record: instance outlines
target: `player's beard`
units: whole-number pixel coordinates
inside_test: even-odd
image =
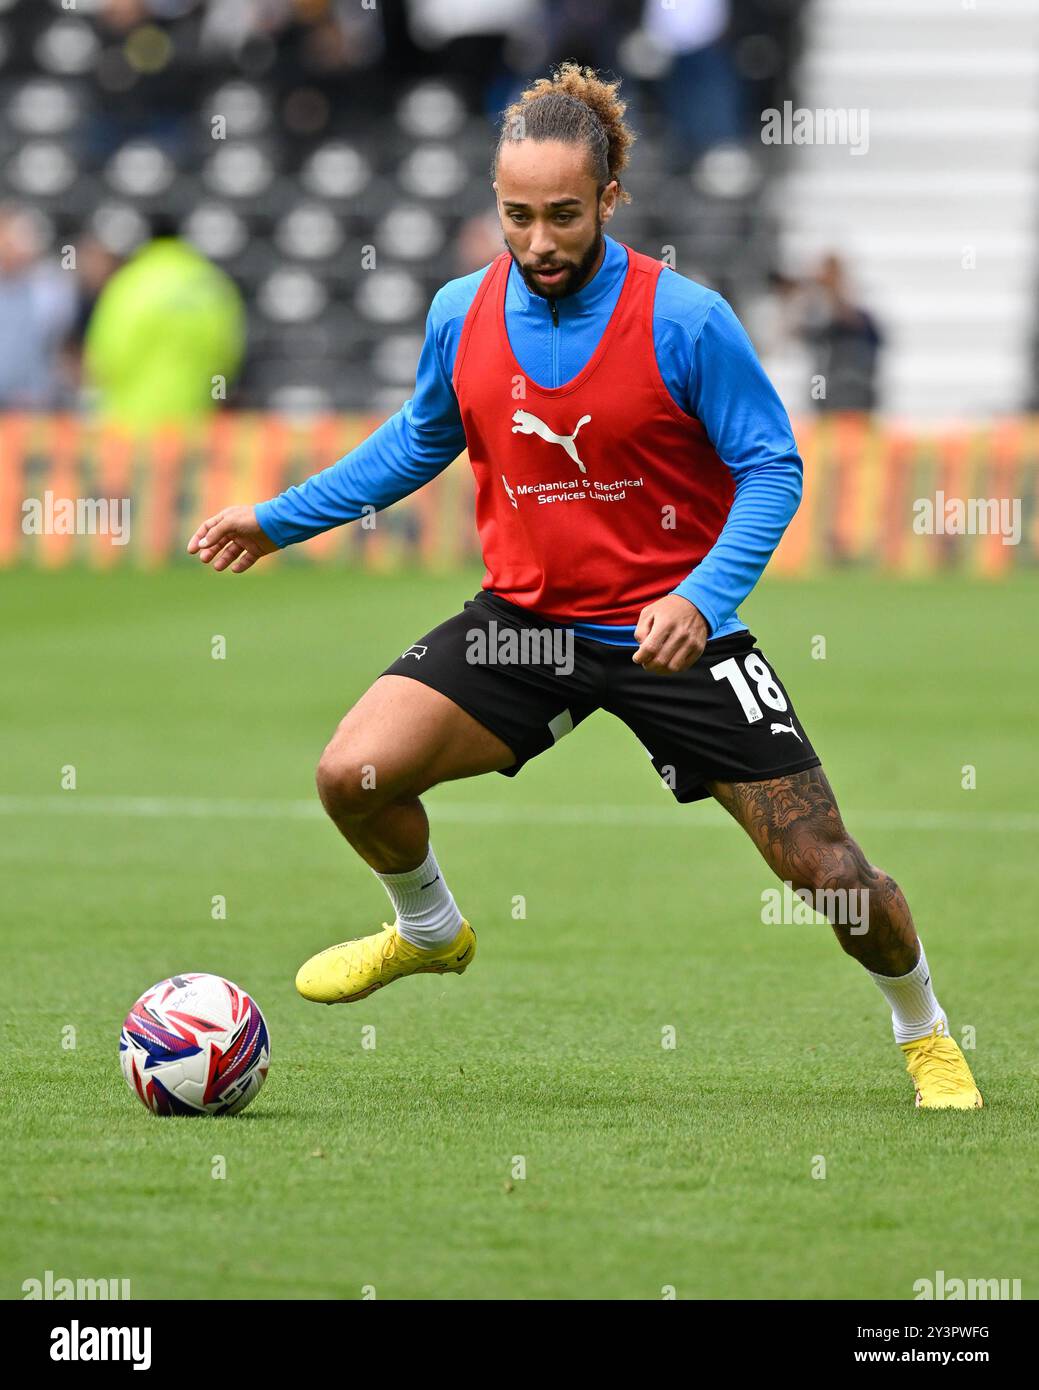
[[[566,266],[566,272],[558,284],[550,288],[542,287],[509,247],[510,253],[531,292],[547,299],[561,299],[576,292],[583,287],[600,254],[603,244],[603,223],[597,215],[595,232],[590,244],[578,261],[569,261],[555,256],[548,263],[535,264],[531,269],[545,269]]]

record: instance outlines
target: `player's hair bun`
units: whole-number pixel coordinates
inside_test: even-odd
[[[590,149],[593,172],[600,186],[617,179],[620,201],[630,202],[630,196],[621,184],[620,177],[628,162],[630,148],[636,137],[624,120],[626,104],[619,96],[620,80],[607,81],[598,76],[595,70],[567,60],[554,69],[550,77],[538,79],[504,112],[494,164],[505,141],[524,139],[539,141],[558,140],[568,143],[586,143]]]

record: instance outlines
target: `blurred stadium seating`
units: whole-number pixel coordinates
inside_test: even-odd
[[[753,116],[772,89],[786,91],[801,0],[690,1],[708,23],[727,24],[724,48],[739,86],[740,129],[694,149],[686,132],[697,127],[696,87],[676,101],[666,76],[677,60],[644,25],[642,0],[616,0],[596,6],[500,3],[497,35],[483,7],[383,0],[375,8],[319,0],[78,0],[0,0],[0,196],[35,208],[47,254],[89,241],[122,258],[145,238],[155,217],[169,221],[236,280],[249,304],[248,358],[230,404],[291,410],[394,409],[409,395],[429,301],[443,281],[485,263],[501,242],[484,221],[491,207],[487,173],[494,117],[528,77],[566,56],[602,63],[623,76],[641,141],[630,181],[635,200],[614,223],[619,236],[656,254],[671,246],[678,267],[739,300],[763,281],[774,257],[775,230],[762,197],[767,173]]]

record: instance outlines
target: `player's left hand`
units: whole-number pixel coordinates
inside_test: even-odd
[[[678,595],[669,595],[646,606],[642,611],[635,629],[635,637],[641,643],[631,659],[650,673],[669,675],[677,674],[692,666],[701,656],[709,636],[707,622],[694,604]]]

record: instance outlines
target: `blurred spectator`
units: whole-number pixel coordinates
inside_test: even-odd
[[[66,383],[62,369],[62,349],[74,323],[76,311],[76,290],[73,272],[45,262],[37,224],[24,208],[11,203],[0,207],[0,406],[5,408],[45,410],[61,405]]]
[[[801,334],[815,350],[814,374],[825,378],[825,398],[813,401],[820,413],[842,410],[873,411],[877,404],[876,373],[883,337],[873,317],[852,300],[844,267],[838,255],[828,254],[823,259],[815,276],[806,282],[802,305]]]
[[[88,233],[78,239],[75,245],[75,306],[73,320],[63,353],[63,369],[71,395],[78,395],[83,376],[82,361],[83,344],[87,328],[102,288],[121,263],[121,258],[96,236]]]
[[[94,79],[108,99],[95,106],[81,135],[85,150],[94,158],[104,161],[127,140],[148,136],[174,158],[189,152],[192,122],[185,96],[184,72],[177,67],[176,25],[195,5],[187,0],[104,0],[95,13],[97,51],[92,64]]]
[[[752,289],[744,298],[741,316],[765,370],[790,413],[799,416],[811,407],[811,381],[815,352],[804,338],[802,298],[805,288],[802,282],[773,270],[759,290]]]
[[[75,340],[81,343],[103,286],[119,267],[121,258],[96,235],[86,234],[76,244],[76,272],[77,310],[74,331]]]
[[[745,137],[747,124],[743,91],[726,41],[730,18],[729,0],[686,0],[680,5],[664,6],[657,0],[645,0],[643,26],[648,39],[671,59],[663,79],[664,98],[681,160],[687,165],[713,146]]]
[[[243,357],[245,330],[244,307],[235,284],[196,249],[158,225],[155,237],[143,246],[105,283],[87,329],[84,359],[85,375],[97,390],[99,414],[105,419],[135,429],[163,423],[185,424],[206,416],[223,397]]]
[[[544,18],[544,0],[419,0],[407,0],[411,36],[417,46],[435,51],[440,70],[449,72],[462,87],[472,111],[494,116],[516,75],[508,51],[510,43],[532,36]]]
[[[487,265],[506,248],[497,211],[490,211],[469,217],[459,230],[455,251],[456,273],[461,276],[471,273]]]
[[[276,66],[283,76],[296,68],[313,72],[351,70],[368,66],[383,56],[383,12],[390,0],[363,5],[357,0],[221,0],[220,5],[209,4],[202,9],[199,36],[200,51],[210,56],[218,54],[231,58],[245,71],[266,71]]]
[[[761,112],[769,108],[781,108],[784,100],[796,97],[798,80],[796,75],[803,44],[803,25],[805,17],[812,15],[817,0],[731,0],[731,17],[727,35],[729,48],[744,91],[744,105],[751,123],[751,135],[756,141],[759,137]]]

